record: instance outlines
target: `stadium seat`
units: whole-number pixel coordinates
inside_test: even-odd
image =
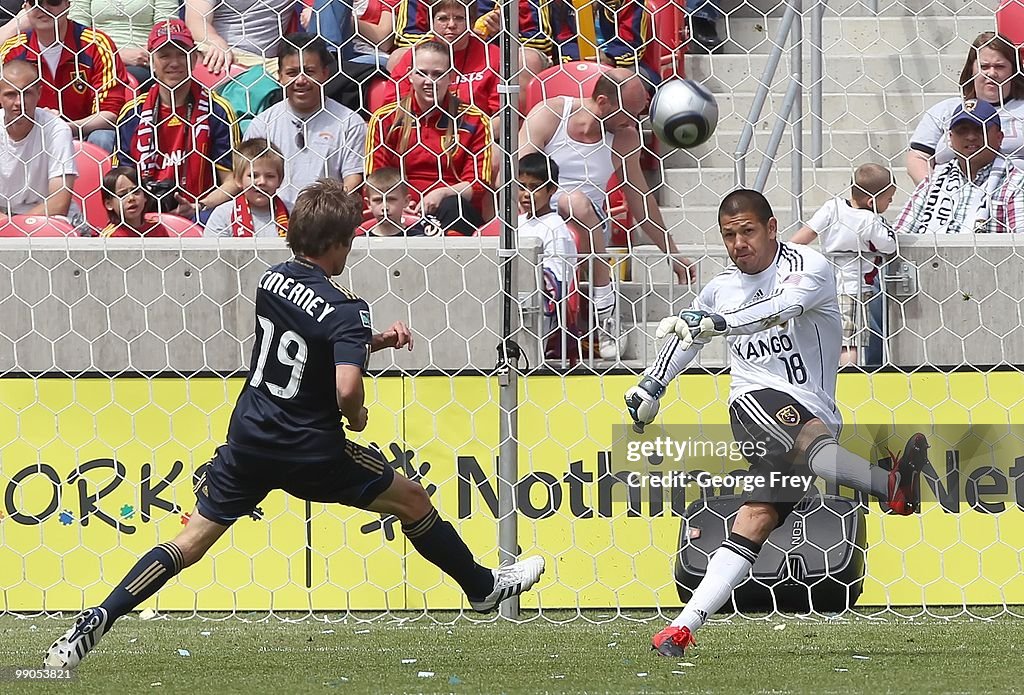
[[[501,217],[496,217],[487,223],[477,231],[477,235],[484,237],[496,237],[501,236],[503,227]]]
[[[244,66],[237,64],[232,64],[227,72],[216,75],[210,72],[202,62],[198,62],[193,69],[192,76],[195,80],[212,90],[218,87],[232,78],[246,71]]]
[[[389,90],[387,80],[381,79],[373,79],[370,83],[367,89],[367,106],[368,110],[371,114],[381,107],[385,105],[386,96]]]
[[[0,237],[6,238],[29,237],[67,237],[73,233],[73,228],[70,223],[61,218],[41,216],[16,215],[10,218],[0,218]]]
[[[996,12],[997,31],[1022,49],[1022,58],[1024,58],[1024,0],[1003,0]]]
[[[103,229],[109,222],[107,212],[103,204],[101,188],[102,178],[111,168],[111,157],[105,150],[93,144],[75,140],[75,160],[78,174],[73,191],[73,200],[81,209],[87,223],[96,230]]]
[[[203,237],[203,228],[201,224],[183,217],[167,213],[157,215],[158,220],[167,229],[169,233],[174,234],[180,237]]]
[[[653,40],[645,51],[644,62],[647,65],[664,79],[670,79],[676,77],[685,77],[684,57],[687,51],[688,28],[685,11],[676,0],[648,0],[648,5],[652,14]]]
[[[595,82],[599,75],[611,69],[607,66],[592,62],[582,61],[552,66],[533,79],[527,88],[526,107],[528,111],[540,101],[547,98],[557,96],[571,96],[579,98],[589,96]]]

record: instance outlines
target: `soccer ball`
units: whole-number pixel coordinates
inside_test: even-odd
[[[713,94],[701,85],[691,80],[677,78],[665,82],[658,87],[650,105],[650,119],[653,130],[658,139],[670,146],[678,148],[691,148],[706,142],[714,132],[718,121],[718,106]]]

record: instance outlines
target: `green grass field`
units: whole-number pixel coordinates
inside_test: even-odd
[[[666,693],[673,692],[756,693],[1011,693],[1024,691],[1024,667],[1019,653],[1024,644],[1024,620],[1005,618],[990,620],[917,618],[909,620],[893,616],[880,620],[772,618],[767,620],[734,619],[710,624],[699,633],[699,646],[681,660],[658,658],[649,651],[648,639],[663,623],[621,619],[597,624],[578,618],[562,625],[540,620],[519,624],[504,622],[475,624],[463,618],[445,626],[426,619],[330,623],[307,619],[300,622],[187,619],[138,620],[135,616],[124,618],[82,665],[74,683],[0,683],[0,692],[125,694],[134,693],[370,693],[441,692],[464,693]],[[50,642],[65,629],[66,620],[0,617],[0,666],[37,666]]]

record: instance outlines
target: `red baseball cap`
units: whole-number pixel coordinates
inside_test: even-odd
[[[173,43],[189,51],[196,46],[192,33],[181,19],[173,18],[158,22],[152,29],[148,37],[147,48],[151,53],[169,43]]]

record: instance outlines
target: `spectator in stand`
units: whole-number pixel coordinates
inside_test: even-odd
[[[955,156],[947,137],[952,116],[965,100],[979,99],[994,105],[999,113],[1003,138],[1001,153],[1011,159],[1017,168],[1024,168],[1024,74],[1018,49],[1006,38],[991,32],[984,32],[977,37],[970,48],[960,78],[962,97],[953,97],[937,103],[926,112],[913,133],[906,159],[907,171],[916,186],[927,178],[935,166],[951,161]]]
[[[648,43],[652,40],[651,15],[643,0],[598,0],[593,6],[598,61],[609,66],[627,68],[640,73],[650,91],[661,82],[661,77],[643,62]],[[578,40],[561,45],[562,55],[571,60],[579,60],[581,55]]]
[[[203,54],[203,64],[211,73],[220,74],[236,64],[246,68],[262,64],[270,75],[276,76],[277,64],[274,52],[282,37],[287,34],[296,10],[296,0],[184,0],[186,23],[198,43]]]
[[[519,35],[521,44],[519,82],[521,99],[525,99],[526,89],[531,80],[552,64],[551,56],[552,44],[548,10],[537,0],[518,0],[519,16]],[[429,0],[401,0],[395,15],[396,48],[391,54],[388,64],[389,70],[394,74],[396,66],[411,47],[429,35],[433,31]],[[468,12],[468,16],[479,16],[474,25],[474,31],[485,40],[490,40],[497,35],[501,27],[500,9],[496,8],[493,0],[477,0],[476,15]],[[467,6],[474,0],[466,0]]]
[[[109,152],[115,147],[114,123],[125,102],[127,77],[126,69],[109,37],[103,32],[69,20],[70,0],[39,0],[25,10],[28,30],[0,44],[0,61],[25,60],[36,62],[41,79],[40,106],[55,111],[68,121],[76,138],[88,140]]]
[[[157,209],[192,219],[205,219],[207,211],[232,198],[237,192],[231,176],[233,145],[240,139],[231,105],[216,93],[210,91],[191,78],[191,70],[198,60],[195,41],[182,20],[172,19],[158,23],[150,33],[147,46],[153,57],[154,86],[127,104],[118,118],[118,148],[114,164],[138,167],[140,174],[140,182],[157,201]]]
[[[546,353],[554,354],[556,345],[560,341],[557,333],[559,313],[566,315],[565,326],[570,332],[575,333],[576,317],[570,312],[561,311],[563,299],[569,296],[574,284],[577,248],[564,219],[552,208],[551,199],[558,189],[559,172],[557,163],[542,152],[533,152],[519,159],[517,181],[520,212],[517,231],[519,240],[536,239],[542,244],[541,261],[543,271],[544,313],[546,321],[542,338],[546,343]]]
[[[100,236],[107,237],[168,237],[173,236],[153,213],[154,201],[139,184],[138,171],[132,167],[122,166],[113,169],[104,175],[102,182],[102,197],[104,205],[108,212],[109,224],[101,231]]]
[[[413,68],[410,78],[412,90],[397,102],[383,106],[372,115],[368,128],[366,167],[367,174],[384,167],[399,168],[413,195],[413,212],[421,216],[432,215],[437,218],[444,233],[472,235],[483,225],[483,213],[493,211],[491,180],[493,137],[489,118],[475,106],[463,103],[450,91],[453,80],[449,46],[429,39],[413,48]]]
[[[472,5],[466,0],[437,0],[430,8],[432,19],[432,39],[451,47],[453,62],[455,93],[462,103],[472,104],[492,118],[498,111],[501,99],[498,88],[502,81],[497,69],[500,65],[500,53],[498,45],[486,43],[470,30],[473,12]],[[385,93],[385,102],[395,101],[409,92],[409,76],[412,66],[412,54],[406,51],[393,67],[391,73],[393,80],[388,82],[389,88]]]
[[[364,235],[379,237],[410,236],[435,236],[441,232],[434,218],[422,218],[407,212],[411,202],[408,185],[402,180],[400,169],[387,167],[373,171],[367,178],[364,187],[365,194],[372,219],[365,221],[357,228],[356,236]]]
[[[327,95],[356,112],[365,108],[367,89],[371,80],[376,77],[387,77],[386,65],[395,41],[394,12],[398,0],[328,0],[314,0],[314,4],[302,12],[302,26],[308,31],[324,39],[330,51],[338,57],[339,68],[327,89]]]
[[[102,30],[109,36],[127,70],[138,81],[140,89],[148,89],[151,79],[150,56],[146,47],[149,30],[159,21],[178,16],[178,0],[89,0],[74,0],[69,17],[73,21]]]
[[[971,99],[966,101],[953,113],[948,138],[955,157],[947,163],[938,165],[927,178],[918,185],[895,224],[896,233],[937,233],[1024,232],[1024,171],[1014,166],[1012,161],[1001,156],[1003,138],[1000,115],[994,106],[987,101]]]
[[[0,132],[0,220],[7,216],[20,215],[69,216],[72,189],[77,176],[71,128],[54,113],[37,107],[41,97],[40,77],[35,63],[14,59],[0,66],[0,105],[3,111],[3,128]]]
[[[894,254],[897,249],[896,237],[892,229],[882,216],[892,202],[896,188],[891,172],[879,164],[866,164],[856,168],[850,199],[837,197],[825,203],[791,239],[791,243],[808,244],[819,238],[822,251],[835,265],[839,304],[842,317],[843,335],[840,365],[859,364],[859,348],[866,344],[867,308],[880,289],[878,279],[879,254]]]
[[[323,40],[310,34],[300,33],[291,35],[282,40],[278,49],[279,79],[284,86],[286,99],[256,116],[245,133],[247,138],[265,138],[279,147],[286,160],[285,175],[281,194],[291,204],[303,188],[321,178],[341,180],[348,191],[355,191],[362,185],[366,136],[366,124],[354,111],[323,95],[323,87],[330,80],[332,58]]]
[[[234,178],[241,191],[234,200],[223,203],[213,211],[205,227],[204,237],[283,237],[287,234],[289,207],[277,194],[284,176],[285,161],[281,152],[264,138],[249,139],[241,144],[235,156]]]
[[[585,99],[554,97],[539,102],[528,114],[519,134],[520,156],[535,152],[544,152],[554,160],[560,171],[560,189],[552,199],[555,209],[576,231],[577,245],[581,254],[594,254],[604,259],[611,232],[611,222],[606,209],[608,183],[615,172],[623,183],[628,208],[641,229],[666,255],[679,282],[695,281],[695,269],[687,258],[681,257],[661,215],[660,208],[650,189],[640,162],[641,150],[639,120],[648,109],[649,99],[643,82],[632,70],[615,68],[602,74],[595,82],[592,95]],[[607,262],[594,262],[593,267],[591,304],[597,314],[601,354],[604,359],[617,359],[620,347],[615,295]]]

